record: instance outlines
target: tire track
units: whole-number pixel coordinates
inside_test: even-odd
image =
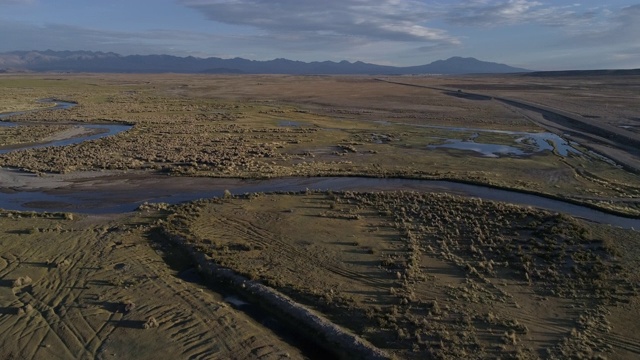
[[[321,261],[307,253],[299,250],[287,242],[280,239],[268,231],[257,226],[248,221],[244,221],[239,219],[231,219],[225,217],[221,219],[215,218],[210,218],[206,220],[214,220],[218,222],[219,226],[212,225],[210,229],[227,229],[232,228],[234,233],[250,242],[256,242],[267,247],[276,245],[284,250],[278,254],[294,263],[297,261],[304,260],[306,264],[310,264],[316,267],[324,269],[336,275],[350,279],[359,282],[363,282],[382,290],[388,289],[389,283],[383,280],[346,269],[336,265]]]
[[[30,274],[35,280],[28,288],[22,287],[14,294],[7,292],[8,299],[1,305],[16,310],[16,314],[10,313],[0,315],[0,359],[8,356],[29,359],[57,356],[64,358],[98,358],[110,351],[121,354],[123,347],[156,346],[160,344],[170,350],[167,355],[180,358],[196,358],[203,356],[222,358],[250,358],[254,348],[239,344],[244,334],[256,335],[255,345],[263,346],[272,342],[282,352],[298,353],[268,330],[254,324],[246,315],[220,303],[215,297],[178,278],[153,248],[144,233],[147,229],[127,225],[110,226],[108,231],[97,231],[98,227],[105,228],[104,222],[87,229],[73,223],[65,223],[65,228],[75,226],[77,230],[66,230],[44,236],[28,236],[10,235],[5,239],[18,239],[10,243],[0,262],[0,270],[9,277],[15,274]],[[139,305],[127,313],[109,311],[128,298]],[[45,255],[61,266],[36,269],[31,260],[41,260]],[[145,332],[141,326],[151,316],[159,321],[159,327]],[[35,310],[21,316],[17,316],[17,310],[29,303]],[[138,331],[140,344],[130,337]],[[226,316],[225,326],[215,320]],[[2,237],[0,244],[9,243]]]
[[[70,259],[69,266],[58,268],[53,271],[47,271],[48,276],[45,276],[35,283],[32,292],[21,292],[19,295],[22,302],[32,304],[43,324],[35,328],[27,329],[35,334],[41,329],[49,329],[37,343],[41,343],[52,331],[66,352],[73,353],[75,357],[85,357],[92,352],[89,346],[91,339],[95,337],[95,331],[87,320],[87,316],[82,309],[78,309],[71,313],[57,314],[54,308],[59,307],[66,309],[67,305],[76,303],[80,294],[85,290],[83,285],[80,290],[80,284],[86,281],[85,271],[78,264],[83,260],[90,258],[86,256],[89,246],[88,242],[82,240],[85,236],[72,231],[59,240],[66,244],[65,253],[58,252],[57,258],[58,262]],[[37,352],[37,346],[35,351],[30,355],[25,348],[20,351],[26,357],[33,357]],[[47,252],[48,248],[34,247],[40,250],[39,254],[34,252],[28,260],[43,252]],[[68,284],[67,279],[73,279],[72,283]],[[70,257],[68,253],[76,254]]]
[[[2,259],[4,263],[4,267],[0,270],[0,278],[4,278],[5,276],[9,274],[18,267],[19,263],[16,258],[12,259],[2,256]],[[7,254],[9,250],[10,249],[5,249],[3,243],[3,252],[4,250]]]
[[[41,344],[43,341],[47,334],[45,327],[36,327],[34,328],[30,325],[36,322],[45,322],[41,317],[32,316],[29,323],[25,327],[23,334],[18,338],[21,339],[28,337],[30,340],[25,342],[25,346],[21,349],[21,353],[26,354],[25,358],[33,359],[38,350],[38,346],[33,346],[32,343]],[[44,332],[40,331],[37,330],[44,330]],[[31,316],[28,313],[27,316]]]
[[[150,282],[156,289],[161,291],[168,289],[171,295],[185,302],[189,310],[176,312],[175,307],[166,309],[160,308],[148,309],[144,312],[146,317],[153,316],[164,324],[172,324],[166,327],[168,325],[161,325],[164,331],[168,331],[168,336],[177,343],[180,344],[183,354],[188,357],[190,352],[216,352],[210,347],[216,342],[211,339],[212,333],[212,329],[202,321],[203,316],[193,316],[194,313],[203,314],[212,314],[210,306],[194,295],[193,290],[172,275],[166,273],[166,269],[158,269],[151,265],[157,263],[147,256],[142,256],[135,253],[134,258],[135,262],[139,264],[145,268],[145,272],[155,275],[156,281]],[[195,346],[191,346],[186,342],[190,339],[206,339]],[[229,337],[223,336],[225,342],[234,337],[230,333]],[[247,349],[238,349],[238,353],[245,351]],[[170,332],[171,329],[177,329],[177,331]],[[186,328],[183,327],[188,324],[191,324]]]
[[[52,307],[49,306],[45,303],[28,293],[24,293],[24,296],[29,300],[22,302],[31,304],[36,309],[37,309],[42,318],[48,325],[51,330],[55,325],[61,330],[67,330],[68,336],[63,337],[60,333],[56,333],[66,348],[77,357],[83,352],[84,348],[82,340],[74,326],[57,315]]]
[[[640,339],[636,339],[628,337],[624,335],[612,332],[607,334],[602,334],[602,337],[610,344],[615,347],[623,349],[636,354],[640,354]]]
[[[115,313],[111,313],[107,321],[103,322],[101,327],[94,330],[93,337],[87,339],[85,348],[92,353],[95,357],[100,347],[106,339],[110,333],[115,327],[111,324],[114,319]],[[109,332],[105,336],[101,336],[101,334],[107,327],[111,328]],[[100,314],[104,314],[103,310]]]

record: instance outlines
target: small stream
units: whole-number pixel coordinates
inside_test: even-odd
[[[53,99],[41,99],[36,102],[41,103],[51,103],[55,104],[54,106],[40,109],[28,110],[23,111],[13,112],[0,113],[0,119],[3,119],[22,114],[46,110],[57,110],[68,109],[73,107],[77,105],[77,103],[64,101]],[[17,123],[9,123],[5,125],[11,126],[12,124],[14,125]],[[3,125],[3,122],[0,122],[0,125]]]
[[[0,149],[0,154],[8,153],[12,151],[55,146],[64,146],[82,143],[82,142],[94,140],[113,135],[129,130],[133,126],[122,124],[94,124],[72,123],[73,126],[86,129],[89,134],[60,140],[51,141],[40,143],[34,143],[8,146]],[[42,110],[70,109],[78,104],[74,103],[62,101],[58,101],[51,99],[44,99],[39,102],[53,102],[57,105]],[[0,121],[0,127],[6,127],[29,126],[29,124],[6,121]],[[0,119],[4,119],[9,117],[40,110],[31,110],[27,111],[6,113],[0,114]]]

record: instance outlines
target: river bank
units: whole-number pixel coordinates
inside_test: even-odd
[[[478,185],[434,180],[369,178],[363,177],[323,177],[281,178],[258,180],[227,178],[176,177],[139,171],[128,171],[81,172],[66,174],[51,174],[39,176],[14,169],[0,169],[0,208],[30,211],[69,211],[94,214],[132,211],[144,202],[161,202],[173,204],[206,198],[222,196],[226,189],[234,194],[284,192],[298,192],[308,190],[369,192],[386,191],[407,191],[447,193],[487,200],[540,208],[586,219],[590,221],[628,228],[640,229],[640,220],[603,212],[589,207],[535,195]]]

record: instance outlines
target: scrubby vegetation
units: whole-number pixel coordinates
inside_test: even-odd
[[[230,268],[265,284],[325,313],[330,319],[354,331],[382,349],[392,351],[404,358],[466,358],[470,357],[485,358],[506,355],[517,357],[572,357],[605,355],[608,351],[607,335],[612,329],[607,307],[626,302],[636,294],[635,287],[617,260],[611,238],[593,236],[588,225],[570,217],[531,209],[446,195],[412,193],[348,193],[325,193],[254,195],[234,199],[203,201],[177,207],[163,225],[168,231],[184,238],[218,265]],[[322,231],[322,235],[312,235],[312,231]]]
[[[31,126],[26,126],[6,127],[0,126],[0,147],[5,147],[13,145],[28,143],[34,143],[39,142],[54,134],[55,134],[70,128],[72,126],[66,125],[33,125]]]
[[[0,273],[4,286],[0,286],[0,355],[9,358],[101,358],[121,356],[121,348],[136,355],[176,358],[225,357],[301,358],[302,354],[265,327],[235,309],[196,280],[188,282],[183,270],[195,272],[188,250],[221,269],[285,295],[398,358],[560,358],[637,357],[640,351],[636,320],[638,308],[638,232],[596,225],[555,213],[444,194],[408,192],[324,192],[309,190],[302,193],[252,194],[239,195],[225,190],[223,197],[177,205],[142,203],[137,213],[119,217],[0,211]],[[10,118],[26,126],[0,128],[0,148],[43,141],[65,133],[73,123],[128,123],[133,128],[117,135],[60,148],[49,147],[0,153],[0,165],[44,175],[79,171],[138,170],[135,175],[145,179],[149,173],[182,176],[249,178],[327,176],[399,177],[455,180],[538,193],[637,216],[640,212],[640,182],[638,176],[574,143],[580,154],[561,156],[557,150],[519,156],[485,157],[471,151],[429,148],[454,138],[527,149],[534,145],[509,134],[455,128],[543,132],[530,114],[491,100],[456,96],[431,88],[402,86],[364,77],[129,75],[0,76],[0,112],[46,107],[35,100],[54,97],[79,103],[71,109],[30,112]],[[485,91],[527,96],[618,126],[628,126],[638,108],[633,86],[584,82],[569,93],[560,82],[530,87],[511,77]],[[410,78],[416,85],[430,82],[458,88],[480,88],[488,80],[464,79]],[[611,119],[598,106],[603,100],[617,102]],[[607,93],[591,106],[589,91]],[[72,178],[73,184],[90,190],[90,184]],[[1,191],[17,191],[4,183]]]
[[[487,158],[472,152],[448,149],[428,149],[452,138],[525,148],[530,145],[516,142],[517,137],[503,134],[452,131],[446,127],[457,127],[528,131],[541,131],[525,116],[492,101],[476,101],[452,97],[432,89],[405,87],[363,78],[263,77],[219,77],[140,75],[124,78],[117,76],[98,78],[90,76],[71,76],[62,81],[29,77],[5,77],[0,80],[5,96],[21,94],[24,104],[32,103],[39,98],[60,98],[75,101],[78,105],[70,109],[32,112],[13,117],[12,121],[33,122],[41,125],[9,129],[12,144],[19,140],[13,132],[23,132],[37,140],[43,136],[41,124],[65,124],[69,122],[114,122],[135,124],[131,130],[115,136],[65,147],[65,152],[55,148],[32,149],[0,155],[0,166],[11,166],[34,172],[64,173],[81,170],[148,170],[165,172],[174,175],[255,178],[265,177],[355,175],[382,177],[402,177],[461,180],[542,193],[588,203],[604,208],[636,215],[640,214],[638,178],[582,149],[583,155],[562,156],[549,152],[520,157]],[[29,94],[18,90],[30,86]],[[387,96],[392,88],[395,96]]]

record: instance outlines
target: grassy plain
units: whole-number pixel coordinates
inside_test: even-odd
[[[156,170],[178,175],[252,178],[290,176],[356,175],[388,177],[393,176],[463,180],[560,196],[632,214],[640,214],[637,200],[640,195],[639,177],[608,163],[586,151],[584,155],[563,157],[551,152],[534,153],[529,156],[489,158],[470,151],[450,149],[428,149],[429,145],[441,144],[450,138],[469,139],[475,131],[455,131],[422,126],[438,126],[536,132],[544,130],[524,115],[495,101],[480,101],[451,96],[438,90],[390,84],[365,77],[219,76],[174,75],[65,75],[60,77],[26,76],[4,76],[0,78],[2,96],[22,96],[23,104],[34,104],[38,98],[55,98],[76,101],[80,105],[68,110],[43,111],[14,117],[14,121],[44,121],[52,123],[85,122],[124,122],[136,124],[132,130],[112,137],[66,147],[64,152],[36,149],[0,155],[0,165],[18,167],[30,171],[68,172],[78,170],[125,169]],[[474,142],[526,147],[515,142],[517,136],[480,132]],[[415,81],[441,84],[446,80],[427,78]],[[517,89],[527,88],[527,81],[516,78],[502,81],[523,82]],[[625,104],[632,110],[638,106],[630,96]],[[534,93],[535,98],[546,99]]]
[[[635,357],[640,354],[638,284],[639,233],[590,223],[542,211],[451,196],[413,193],[323,193],[310,191],[302,194],[256,194],[243,197],[198,201],[173,207],[150,206],[137,213],[118,216],[42,215],[0,212],[0,327],[2,355],[27,358],[104,358],[127,353],[142,357],[271,358],[308,356],[204,287],[181,279],[180,272],[194,265],[165,234],[185,238],[186,247],[206,256],[213,262],[283,293],[397,358],[548,358]],[[583,154],[562,156],[556,150],[521,156],[486,157],[472,151],[428,148],[454,138],[532,150],[531,145],[516,142],[518,136],[479,130],[545,131],[525,113],[497,101],[468,98],[433,88],[396,85],[368,77],[47,74],[0,76],[0,104],[0,112],[42,107],[36,99],[51,98],[78,102],[72,109],[24,113],[10,120],[38,125],[0,129],[1,147],[41,141],[66,131],[72,122],[133,124],[132,130],[110,137],[61,148],[29,149],[0,154],[0,164],[35,172],[66,173],[83,170],[142,170],[180,176],[264,178],[271,177],[349,175],[459,180],[546,194],[638,216],[640,212],[640,177],[575,145]],[[568,81],[517,77],[404,77],[398,80],[424,86],[459,88],[524,98],[630,129],[640,124],[637,94],[638,78],[621,87],[618,79]],[[617,110],[610,112],[600,109],[608,98]],[[11,184],[1,184],[2,191],[11,191]]]

